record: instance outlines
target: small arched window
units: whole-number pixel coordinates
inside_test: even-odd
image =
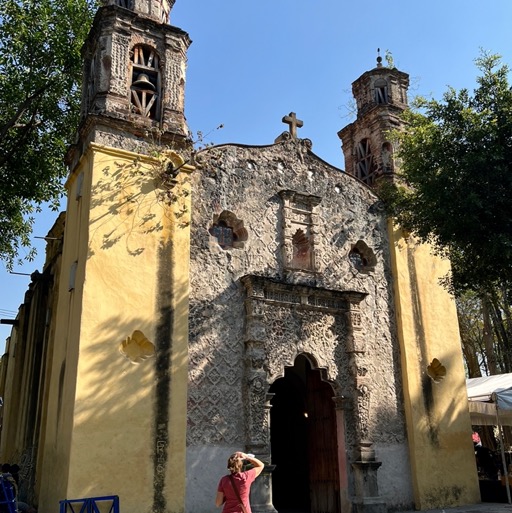
[[[212,227],[210,232],[217,240],[219,245],[222,249],[231,248],[233,247],[233,244],[237,237],[234,235],[232,227],[227,226],[227,225],[224,221],[220,221]]]
[[[248,238],[247,230],[244,227],[243,221],[237,218],[235,214],[229,211],[223,211],[220,215],[214,216],[213,223],[209,230],[209,232],[216,240],[219,246],[224,250],[233,248],[238,249],[242,249]]]
[[[374,271],[377,261],[376,257],[373,251],[368,247],[364,241],[360,240],[355,244],[353,244],[348,256],[351,263],[359,272],[366,273]]]
[[[142,45],[136,45],[131,52],[132,70],[132,77],[130,91],[132,108],[134,112],[144,117],[159,120],[160,100],[160,92],[161,86],[159,64],[159,59],[157,53],[153,48]]]
[[[357,270],[361,270],[365,268],[367,265],[367,260],[357,248],[353,248],[349,254],[349,259],[352,264]]]
[[[377,79],[374,86],[375,94],[375,100],[377,104],[388,104],[388,89],[386,80],[382,79]]]
[[[370,140],[368,139],[363,139],[356,145],[356,176],[362,181],[369,185],[373,185],[375,178],[375,162],[371,151]]]

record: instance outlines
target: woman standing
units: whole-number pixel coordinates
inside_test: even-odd
[[[227,467],[230,473],[222,478],[219,483],[215,502],[217,507],[224,505],[222,513],[251,513],[249,498],[251,484],[262,471],[264,467],[264,463],[252,455],[249,455],[242,452],[236,452],[229,457]],[[246,471],[243,471],[244,460],[246,460],[254,467]]]

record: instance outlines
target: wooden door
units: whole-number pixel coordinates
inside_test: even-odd
[[[308,431],[307,435],[308,445],[309,477],[311,508],[311,513],[340,513],[340,498],[338,464],[336,422],[332,388],[328,383],[321,381],[320,371],[310,370],[307,373],[306,401],[308,420]]]

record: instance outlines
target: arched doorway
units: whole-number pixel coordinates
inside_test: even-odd
[[[310,362],[304,355],[299,355],[295,361],[294,366],[285,370],[285,376],[275,381],[270,388],[270,393],[275,394],[271,401],[270,424],[272,463],[277,465],[272,475],[272,485],[273,503],[279,513],[340,513],[340,502],[336,426],[332,387],[321,379],[320,371],[312,369]]]

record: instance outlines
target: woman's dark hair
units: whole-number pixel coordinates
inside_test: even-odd
[[[227,464],[227,467],[230,472],[233,473],[241,472],[243,467],[243,459],[236,455],[236,452],[229,457]]]

